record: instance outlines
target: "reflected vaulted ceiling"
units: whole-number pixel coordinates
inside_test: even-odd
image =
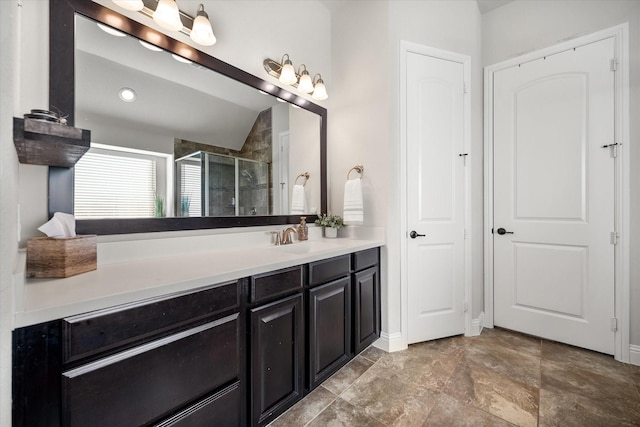
[[[76,58],[76,110],[88,117],[103,117],[105,122],[133,128],[145,127],[157,133],[198,142],[238,149],[242,146],[259,112],[273,105],[273,98],[259,94],[256,89],[239,84],[229,85],[229,79],[196,65],[178,62],[167,52],[155,52],[145,48],[133,37],[115,37],[104,32],[92,21],[80,17],[77,21]],[[123,87],[133,88],[137,94],[137,99],[131,103],[122,102],[117,93]]]

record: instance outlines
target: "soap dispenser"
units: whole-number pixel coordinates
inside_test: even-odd
[[[306,217],[302,216],[300,220],[300,223],[297,228],[298,238],[299,241],[304,241],[308,240],[308,227],[306,223]]]

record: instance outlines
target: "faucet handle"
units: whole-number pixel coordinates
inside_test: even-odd
[[[276,246],[281,245],[280,231],[271,231],[271,234],[274,235],[275,235],[275,243],[274,243]]]

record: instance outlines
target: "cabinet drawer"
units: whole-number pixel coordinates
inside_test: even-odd
[[[353,256],[354,271],[359,271],[364,269],[375,265],[379,263],[379,247],[370,249],[354,253]]]
[[[205,426],[228,427],[236,427],[241,425],[241,406],[242,396],[240,390],[240,384],[237,382],[223,390],[198,402],[154,427],[200,427]]]
[[[80,359],[94,354],[132,346],[166,334],[198,320],[239,307],[240,296],[238,282],[232,282],[197,290],[183,295],[172,295],[155,298],[63,319],[63,359],[65,363]]]
[[[62,373],[63,426],[109,426],[142,425],[164,417],[175,408],[179,408],[224,385],[238,380],[240,354],[239,315],[234,314],[223,318],[134,348]]]
[[[253,303],[262,301],[297,290],[302,289],[303,283],[303,270],[301,265],[293,267],[259,275],[253,276],[250,282],[250,302]]]
[[[331,281],[349,274],[351,265],[351,255],[343,255],[340,256],[324,260],[313,262],[309,264],[309,285],[313,286]]]

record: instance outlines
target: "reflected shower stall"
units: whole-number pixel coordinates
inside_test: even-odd
[[[269,180],[269,163],[203,151],[199,151],[176,160],[176,213],[180,216],[198,217],[203,216],[230,216],[269,215],[269,195],[270,191]]]

